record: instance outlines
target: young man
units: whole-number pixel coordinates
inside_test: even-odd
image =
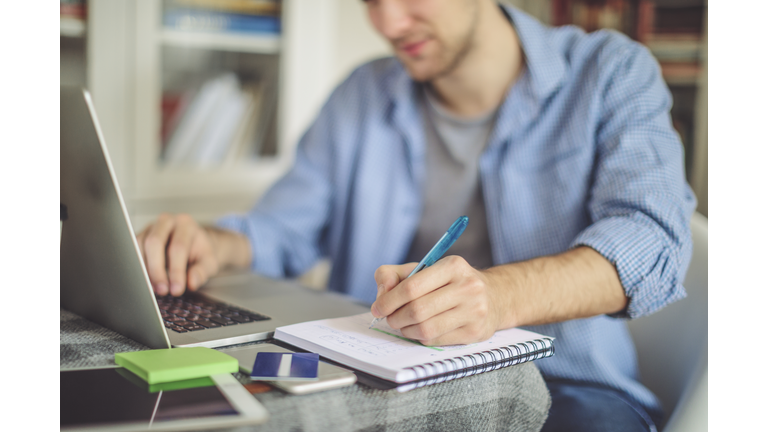
[[[684,179],[682,147],[669,119],[670,97],[656,63],[643,47],[611,31],[586,35],[576,28],[548,29],[514,8],[501,8],[490,0],[367,0],[370,19],[377,31],[391,42],[396,58],[381,59],[362,66],[337,88],[299,144],[295,165],[247,215],[224,218],[217,228],[199,226],[187,216],[165,215],[139,235],[155,291],[177,295],[199,286],[222,267],[238,266],[275,277],[298,276],[325,255],[334,261],[329,287],[372,303],[372,313],[410,337],[435,345],[482,341],[499,329],[522,326],[557,338],[557,356],[537,362],[554,400],[545,430],[652,430],[660,415],[656,397],[636,381],[637,370],[632,343],[622,319],[644,316],[686,295],[681,284],[692,252],[688,224],[696,202]],[[469,214],[470,225],[446,258],[408,279],[404,278],[457,216]]]

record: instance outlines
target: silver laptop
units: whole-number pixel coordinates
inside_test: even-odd
[[[176,299],[167,297],[157,298],[152,289],[112,167],[91,99],[86,90],[62,87],[60,97],[60,200],[67,208],[67,219],[63,224],[60,255],[60,306],[152,348],[195,346],[217,347],[270,338],[276,327],[311,320],[352,315],[368,311],[367,307],[341,294],[314,291],[289,282],[273,280],[251,274],[236,274],[214,278],[189,299],[188,308],[177,307]],[[193,321],[178,321],[183,315]],[[160,306],[171,309],[161,311]]]

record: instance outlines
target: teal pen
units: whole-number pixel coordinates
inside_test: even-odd
[[[408,276],[407,278],[412,276],[425,268],[430,266],[440,259],[450,247],[451,247],[464,231],[468,223],[468,216],[460,216],[449,228],[443,236],[438,241]],[[368,329],[370,329],[385,317],[380,318],[374,318]]]

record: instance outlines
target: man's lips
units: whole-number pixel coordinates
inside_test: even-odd
[[[429,41],[429,38],[421,41],[413,43],[403,44],[400,45],[400,50],[404,52],[410,56],[415,56],[419,54],[423,48]]]

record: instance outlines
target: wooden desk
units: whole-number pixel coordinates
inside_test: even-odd
[[[344,388],[302,396],[288,395],[274,388],[254,395],[270,412],[270,420],[265,424],[242,430],[267,431],[401,431],[539,431],[545,421],[551,401],[544,382],[534,362],[519,365],[401,393],[394,390],[378,390],[359,384]],[[114,366],[114,353],[147,349],[143,345],[67,311],[60,310],[60,368]],[[248,376],[238,373],[236,377],[244,384],[249,382]]]

